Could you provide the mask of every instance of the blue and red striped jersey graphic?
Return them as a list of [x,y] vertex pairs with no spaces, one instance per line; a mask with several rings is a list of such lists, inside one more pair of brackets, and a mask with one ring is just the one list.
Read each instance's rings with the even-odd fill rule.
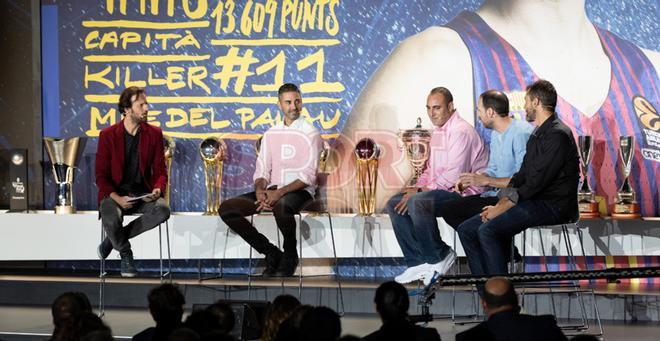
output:
[[[559,95],[556,110],[561,120],[571,128],[575,136],[591,135],[594,142],[591,165],[589,171],[589,181],[598,196],[607,198],[607,207],[614,203],[618,189],[624,180],[619,155],[619,136],[635,135],[635,149],[630,180],[640,205],[642,216],[659,216],[660,199],[658,192],[658,179],[660,159],[660,117],[657,112],[658,104],[658,75],[651,62],[638,47],[606,30],[596,27],[604,52],[610,60],[611,68],[610,86],[606,99],[596,113],[590,117],[581,112]],[[472,61],[475,109],[479,94],[490,89],[498,89],[512,96],[524,96],[525,87],[539,78],[517,50],[492,29],[477,15],[471,12],[463,12],[445,26],[456,31],[468,47]],[[475,126],[488,145],[490,133],[475,116]],[[513,106],[512,113],[524,117],[524,109]]]

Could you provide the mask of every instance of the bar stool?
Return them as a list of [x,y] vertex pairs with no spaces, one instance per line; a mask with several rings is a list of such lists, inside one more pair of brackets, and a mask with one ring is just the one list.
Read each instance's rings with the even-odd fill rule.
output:
[[[537,226],[531,227],[522,232],[521,239],[523,254],[523,262],[521,271],[525,273],[526,243],[526,238],[527,230],[536,230],[540,244],[542,261],[546,272],[549,271],[547,263],[547,256],[542,236],[542,229],[561,229],[558,244],[558,251],[561,251],[561,243],[563,239],[567,254],[569,269],[578,271],[577,260],[573,251],[573,246],[569,232],[570,227],[574,226],[584,263],[583,264],[585,270],[589,270],[583,240],[583,235],[579,225],[579,218],[560,224],[544,226]],[[578,324],[559,324],[560,328],[566,330],[589,330],[589,321],[587,315],[586,306],[579,283],[574,280],[571,285],[572,290],[567,293],[574,294],[577,298],[580,309],[581,322]],[[603,330],[593,288],[589,287],[588,291],[592,297],[594,314],[599,330],[600,331],[594,335],[599,336],[603,335]],[[555,316],[557,315],[556,311],[555,292],[552,290],[558,286],[549,284],[544,286],[549,288],[552,311]],[[521,294],[521,306],[525,305],[525,289],[529,286],[523,286],[523,290]],[[511,248],[511,254],[512,260],[514,254],[515,238]],[[569,300],[568,313],[570,319],[570,302]],[[510,266],[510,271],[514,272],[514,267]]]
[[[162,223],[158,225],[159,243],[159,275],[161,283],[163,283],[166,276],[170,284],[172,280],[171,253],[170,244],[168,219],[164,222],[165,226],[166,242],[168,262],[168,271],[164,273],[163,260],[162,235]],[[98,316],[103,317],[105,313],[105,288],[107,273],[105,267],[106,260],[100,257],[99,284],[99,311]],[[102,224],[101,225],[100,241],[102,242],[106,238],[106,234]],[[139,213],[134,215],[140,215]]]
[[[299,266],[298,276],[299,282],[299,298],[302,298],[303,278],[307,277],[324,276],[322,275],[303,275],[304,262],[302,241],[303,241],[302,229],[303,215],[312,216],[323,216],[327,215],[328,218],[333,254],[335,278],[338,292],[337,299],[337,310],[340,315],[343,315],[345,311],[343,296],[343,290],[341,284],[341,277],[336,249],[332,219],[332,215],[327,209],[324,190],[327,178],[327,174],[319,174],[317,178],[319,185],[316,192],[315,198],[304,206],[299,213],[295,213],[298,217],[298,244]],[[248,267],[248,298],[249,300],[252,287],[252,260],[253,248],[250,247]],[[272,216],[272,212],[268,211],[255,214],[251,216],[250,222],[254,227],[254,216]],[[280,246],[280,233],[279,229],[277,233],[278,243],[278,249]]]

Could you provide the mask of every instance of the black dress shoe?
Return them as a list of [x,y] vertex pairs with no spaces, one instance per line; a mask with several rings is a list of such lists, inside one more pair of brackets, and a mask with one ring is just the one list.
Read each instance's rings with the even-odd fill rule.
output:
[[277,270],[281,260],[283,256],[282,252],[278,250],[267,253],[265,258],[266,262],[266,266],[262,274],[263,278],[274,276]]
[[293,275],[297,267],[299,261],[297,254],[289,254],[285,253],[283,256],[275,273],[274,276],[281,277],[289,277]]

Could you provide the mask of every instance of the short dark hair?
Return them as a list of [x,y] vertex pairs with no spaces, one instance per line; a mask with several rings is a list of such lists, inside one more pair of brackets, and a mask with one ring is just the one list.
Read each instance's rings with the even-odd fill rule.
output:
[[163,323],[180,324],[183,314],[183,306],[185,303],[185,298],[179,289],[174,285],[167,283],[151,289],[148,295],[149,310],[154,320],[157,324]]
[[278,97],[280,97],[283,93],[290,92],[296,92],[299,94],[301,94],[301,92],[297,85],[296,85],[292,83],[284,83],[278,90]]
[[382,284],[377,288],[374,299],[377,311],[383,321],[388,321],[406,318],[409,307],[409,300],[408,293],[404,286],[394,281],[390,281]]
[[503,92],[496,90],[488,90],[480,95],[479,99],[481,100],[485,109],[492,109],[501,117],[507,117],[509,114],[509,101],[507,96]]
[[118,105],[118,109],[121,114],[125,114],[125,110],[132,107],[133,101],[133,96],[136,99],[140,97],[140,95],[146,95],[146,89],[134,86],[130,86],[132,87],[125,88],[122,92],[119,98]]
[[62,327],[68,320],[76,318],[86,312],[92,312],[90,301],[84,293],[78,292],[66,292],[57,297],[52,304],[51,309],[53,319],[53,323],[56,329]]
[[512,283],[505,279],[506,284],[506,288],[505,292],[501,295],[497,295],[493,293],[488,291],[487,286],[484,288],[484,292],[482,298],[486,304],[488,308],[492,309],[509,305],[514,307],[518,307],[518,298]]
[[553,84],[546,80],[541,79],[527,86],[526,90],[527,94],[531,99],[538,98],[542,105],[549,111],[554,112],[556,107],[557,99],[557,93],[555,88]]
[[335,311],[330,308],[321,306],[310,309],[302,318],[300,330],[300,336],[302,340],[334,341],[341,336],[341,323],[339,315]]
[[449,103],[453,102],[453,96],[451,92],[448,89],[444,87],[434,87],[436,88],[431,89],[430,94],[441,94],[445,100],[445,104],[449,104]]
[[235,323],[235,315],[230,305],[221,301],[219,301],[206,308],[210,312],[217,318],[220,328],[223,332],[228,334],[234,327]]

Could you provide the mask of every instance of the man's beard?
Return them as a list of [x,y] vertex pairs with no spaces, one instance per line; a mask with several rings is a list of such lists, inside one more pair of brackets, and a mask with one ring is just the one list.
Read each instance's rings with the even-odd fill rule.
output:
[[526,119],[528,122],[532,122],[535,121],[536,117],[536,109],[529,109],[531,110],[526,110]]

